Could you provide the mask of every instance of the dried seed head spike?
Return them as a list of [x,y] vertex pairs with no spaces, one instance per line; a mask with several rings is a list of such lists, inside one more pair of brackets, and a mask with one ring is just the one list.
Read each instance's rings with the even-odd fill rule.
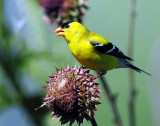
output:
[[56,68],[57,74],[55,73],[50,76],[49,77],[49,82],[47,82],[48,86],[43,87],[46,91],[47,89],[47,94],[43,99],[46,101],[38,108],[45,106],[49,107],[52,111],[52,114],[54,119],[59,117],[61,118],[60,120],[61,124],[64,124],[68,122],[71,124],[76,121],[77,121],[78,125],[82,123],[84,118],[88,120],[86,116],[94,115],[94,111],[98,110],[97,109],[97,105],[99,104],[98,100],[101,98],[97,95],[101,92],[98,88],[98,84],[95,81],[97,77],[89,73],[89,71],[85,72],[82,67],[75,67],[77,66],[71,67],[67,66],[67,68],[63,66],[60,71],[58,68]]
[[37,0],[42,8],[44,12],[44,15],[42,19],[44,21],[50,22],[52,28],[58,24],[60,25],[65,22],[69,20],[73,21],[77,21],[81,23],[82,23],[84,15],[85,15],[88,9],[87,5],[85,4],[90,0]]

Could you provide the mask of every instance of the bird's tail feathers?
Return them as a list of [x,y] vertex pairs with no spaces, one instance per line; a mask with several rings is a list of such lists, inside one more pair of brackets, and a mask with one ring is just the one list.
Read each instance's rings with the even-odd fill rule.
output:
[[147,72],[133,65],[128,61],[124,59],[119,58],[119,64],[117,68],[130,68],[138,72],[142,72],[146,73],[146,74],[151,76],[152,75]]
[[146,74],[151,76],[151,74],[135,66],[130,63],[125,65],[129,66],[128,67],[138,72],[142,72],[146,73]]

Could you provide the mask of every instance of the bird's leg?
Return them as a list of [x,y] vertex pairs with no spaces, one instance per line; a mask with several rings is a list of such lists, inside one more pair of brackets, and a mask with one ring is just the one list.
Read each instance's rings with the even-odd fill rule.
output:
[[86,67],[82,65],[81,68],[86,69],[88,67]]
[[101,76],[106,74],[108,72],[104,70],[103,69],[100,73],[99,71],[99,75],[101,75]]

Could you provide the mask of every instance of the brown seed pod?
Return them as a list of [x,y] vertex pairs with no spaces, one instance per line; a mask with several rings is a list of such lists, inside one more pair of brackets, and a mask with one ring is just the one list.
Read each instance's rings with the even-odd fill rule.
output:
[[80,126],[81,122],[82,123],[84,118],[88,121],[89,117],[94,115],[94,111],[98,110],[97,109],[97,105],[101,103],[97,101],[101,98],[97,95],[101,92],[98,88],[98,84],[96,82],[95,84],[95,79],[99,76],[95,76],[89,73],[89,71],[84,71],[82,67],[78,67],[74,66],[75,67],[63,67],[61,70],[57,69],[57,74],[52,73],[52,74],[49,78],[49,82],[47,82],[47,86],[43,87],[46,91],[47,89],[47,94],[44,98],[45,102],[42,106],[46,105],[47,106],[52,110],[53,118],[61,117],[60,121],[62,125],[63,124],[70,122],[70,126],[76,120]]

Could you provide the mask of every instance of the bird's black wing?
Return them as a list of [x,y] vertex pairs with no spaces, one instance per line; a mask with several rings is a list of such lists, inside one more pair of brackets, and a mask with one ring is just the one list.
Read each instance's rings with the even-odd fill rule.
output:
[[90,44],[94,46],[95,50],[96,50],[101,53],[103,53],[114,56],[119,58],[126,59],[130,61],[132,60],[134,60],[129,57],[123,54],[123,52],[110,42],[111,43],[105,44],[100,44],[95,41],[92,40],[88,42],[90,43]]

